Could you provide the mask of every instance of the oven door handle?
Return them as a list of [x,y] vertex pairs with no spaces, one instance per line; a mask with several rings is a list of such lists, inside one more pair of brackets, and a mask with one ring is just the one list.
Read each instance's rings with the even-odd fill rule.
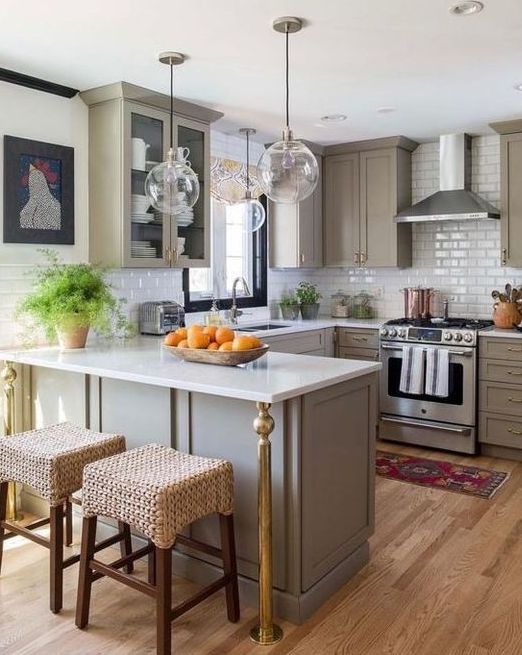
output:
[[[472,351],[456,350],[449,350],[450,355],[453,355],[467,357],[472,357]],[[381,348],[384,350],[389,350],[400,351],[404,350],[402,346],[392,346],[385,344],[381,344]]]
[[456,428],[445,426],[439,424],[435,425],[432,424],[428,425],[421,421],[417,421],[409,419],[405,420],[385,417],[386,416],[381,416],[380,418],[381,422],[399,424],[404,425],[427,428],[427,427],[449,432],[461,434],[470,434],[472,428]]

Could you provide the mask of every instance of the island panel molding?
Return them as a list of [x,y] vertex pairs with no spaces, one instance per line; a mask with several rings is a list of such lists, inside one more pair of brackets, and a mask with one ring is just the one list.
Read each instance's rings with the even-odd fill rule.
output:
[[74,245],[74,147],[53,144],[5,135],[4,140],[4,203],[3,236],[4,243],[43,244]]

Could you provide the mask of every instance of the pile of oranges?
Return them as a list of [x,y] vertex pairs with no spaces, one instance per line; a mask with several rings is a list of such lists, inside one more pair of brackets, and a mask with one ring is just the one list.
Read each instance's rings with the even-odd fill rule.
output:
[[179,328],[174,331],[167,334],[164,341],[165,345],[181,348],[188,348],[224,351],[242,351],[262,347],[262,342],[258,338],[252,335],[240,335],[236,336],[234,331],[229,327],[205,326],[198,324],[194,324],[187,328]]

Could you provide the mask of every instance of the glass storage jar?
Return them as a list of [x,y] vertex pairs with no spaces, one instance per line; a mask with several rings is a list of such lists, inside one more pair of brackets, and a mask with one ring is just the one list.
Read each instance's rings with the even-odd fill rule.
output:
[[362,291],[354,297],[353,310],[353,318],[367,319],[374,318],[375,314],[374,308],[372,307],[371,302],[373,298],[370,294],[364,291]]
[[339,290],[334,294],[332,294],[331,299],[331,316],[335,318],[346,318],[352,316],[352,300],[351,296],[341,291],[343,290]]

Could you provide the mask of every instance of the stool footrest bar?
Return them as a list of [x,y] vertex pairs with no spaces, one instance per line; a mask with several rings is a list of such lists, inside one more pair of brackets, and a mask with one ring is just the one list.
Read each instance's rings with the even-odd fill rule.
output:
[[[16,526],[6,522],[2,521],[1,523],[4,528],[9,530],[11,534],[3,538],[5,539],[15,535],[22,536],[46,548],[50,549],[50,541],[44,537],[43,537],[32,532],[31,529],[20,526]],[[46,522],[49,522],[48,518]]]
[[176,540],[176,545],[181,545],[186,546],[213,556],[220,559],[223,559],[223,555],[222,550],[213,546],[204,543],[197,540],[192,539],[182,535],[177,535]]
[[[89,565],[90,568],[100,574],[104,575],[124,584],[129,587],[142,592],[154,598],[156,597],[156,588],[147,582],[140,580],[133,576],[122,572],[112,567],[115,565],[107,565],[97,560],[90,560]],[[120,565],[122,566],[126,563],[125,561]],[[99,576],[93,576],[93,579],[96,578]],[[129,558],[125,558],[126,561]]]
[[206,587],[196,594],[182,603],[173,608],[171,612],[171,622],[177,618],[225,586],[230,582],[232,577],[228,575],[225,575]]

